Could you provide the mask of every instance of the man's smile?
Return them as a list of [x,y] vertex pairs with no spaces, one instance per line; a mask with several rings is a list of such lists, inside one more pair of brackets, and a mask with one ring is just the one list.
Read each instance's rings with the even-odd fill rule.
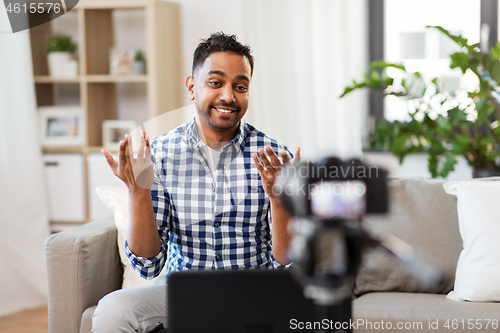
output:
[[216,111],[223,115],[227,115],[237,111],[237,109],[224,107],[213,107]]

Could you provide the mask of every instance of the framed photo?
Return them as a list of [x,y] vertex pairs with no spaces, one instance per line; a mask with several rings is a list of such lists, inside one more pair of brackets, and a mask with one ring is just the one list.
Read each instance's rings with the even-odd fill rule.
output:
[[123,52],[115,50],[111,50],[110,53],[110,74],[113,75],[119,74],[123,74],[127,75],[132,74],[133,56],[133,51]]
[[120,120],[105,120],[103,123],[103,147],[108,150],[119,150],[119,142],[124,139],[125,134],[131,133],[137,126],[136,121]]
[[85,130],[83,112],[80,106],[45,106],[38,109],[42,147],[58,147],[81,146],[84,144],[85,138],[84,132]]

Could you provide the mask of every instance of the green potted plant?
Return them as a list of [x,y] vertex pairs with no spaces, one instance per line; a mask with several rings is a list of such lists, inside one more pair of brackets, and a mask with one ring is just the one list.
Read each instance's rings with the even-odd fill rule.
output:
[[76,49],[76,44],[72,40],[71,36],[62,34],[60,33],[56,33],[48,38],[46,45],[46,49],[48,61],[49,72],[50,76],[55,77],[60,77],[64,76],[64,67],[68,61],[72,59],[72,54]]
[[[442,91],[439,77],[425,81],[419,72],[408,71],[403,65],[380,61],[372,62],[369,71],[361,82],[354,81],[351,86],[346,87],[341,97],[355,90],[367,87],[384,91],[384,95],[394,95],[407,100],[409,106],[406,111],[409,121],[382,121],[377,123],[371,142],[371,146],[392,152],[401,162],[408,154],[423,152],[428,153],[428,168],[433,178],[438,177],[446,177],[453,170],[459,156],[463,156],[473,169],[473,176],[500,175],[500,42],[488,51],[479,50],[479,44],[469,44],[467,39],[460,35],[454,35],[440,26],[427,26],[437,29],[453,40],[461,50],[450,55],[451,62],[450,68],[459,68],[463,74],[467,72],[473,73],[478,79],[478,87],[475,91],[457,90],[449,92]],[[400,80],[388,74],[388,68],[399,73]]]
[[136,50],[134,58],[133,67],[133,72],[136,76],[137,75],[145,74],[145,58],[143,52],[140,50]]

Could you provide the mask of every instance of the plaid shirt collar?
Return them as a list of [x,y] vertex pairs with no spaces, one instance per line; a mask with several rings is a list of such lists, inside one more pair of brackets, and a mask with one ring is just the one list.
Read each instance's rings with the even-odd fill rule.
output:
[[[222,152],[223,151],[232,144],[236,150],[236,154],[242,153],[245,147],[245,144],[248,131],[248,126],[245,120],[241,119],[239,126],[239,129],[234,138],[227,144],[222,148]],[[194,150],[197,148],[201,141],[199,137],[198,130],[196,124],[196,116],[193,116],[193,118],[189,124],[185,133],[185,139],[189,144],[190,148]]]

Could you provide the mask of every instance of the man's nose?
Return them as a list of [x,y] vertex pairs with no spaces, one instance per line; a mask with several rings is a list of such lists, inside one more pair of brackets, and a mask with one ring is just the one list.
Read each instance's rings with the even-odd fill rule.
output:
[[227,103],[231,103],[235,101],[235,99],[234,92],[232,87],[228,85],[225,85],[221,90],[220,99],[221,101],[225,101]]

